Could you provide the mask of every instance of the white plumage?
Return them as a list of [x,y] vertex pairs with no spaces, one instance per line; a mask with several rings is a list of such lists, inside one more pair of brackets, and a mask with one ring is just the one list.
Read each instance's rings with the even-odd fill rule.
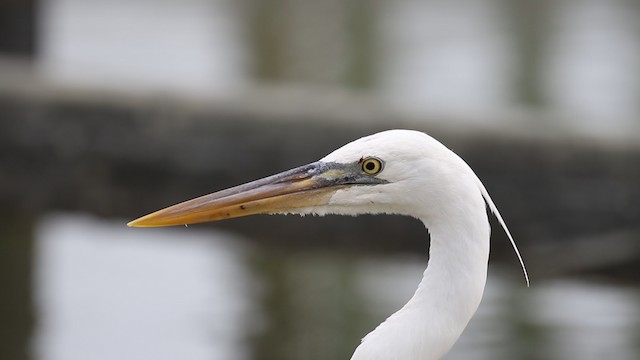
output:
[[390,130],[359,139],[336,150],[318,162],[250,183],[195,199],[154,213],[132,222],[130,226],[161,226],[215,220],[258,213],[341,214],[348,215],[390,213],[410,216],[420,219],[431,234],[430,258],[422,280],[410,301],[365,337],[352,356],[351,360],[421,360],[438,359],[450,349],[462,333],[480,303],[485,286],[489,253],[490,229],[485,202],[496,216],[509,238],[521,264],[528,284],[528,277],[518,250],[503,220],[482,183],[468,165],[453,152],[431,137],[421,132],[406,130]]
[[431,235],[430,261],[416,292],[407,304],[366,336],[353,355],[352,360],[396,360],[438,359],[452,347],[475,312],[481,300],[486,280],[489,251],[490,230],[485,204],[485,199],[508,233],[500,215],[483,185],[468,165],[453,152],[428,135],[416,131],[394,130],[380,133],[354,141],[326,156],[320,161],[349,162],[364,154],[386,161],[384,169],[378,176],[389,183],[368,187],[354,187],[337,191],[327,205],[327,212],[356,215],[362,213],[391,213],[411,216],[422,220]]

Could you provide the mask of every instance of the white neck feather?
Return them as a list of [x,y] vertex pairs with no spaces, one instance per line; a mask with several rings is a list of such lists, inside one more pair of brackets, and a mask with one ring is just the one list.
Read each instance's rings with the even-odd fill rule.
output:
[[482,297],[486,280],[489,251],[490,228],[483,198],[478,194],[472,201],[468,198],[463,210],[455,205],[445,209],[440,209],[442,217],[423,220],[431,234],[430,260],[422,280],[415,294],[404,307],[390,317],[364,338],[362,342],[353,355],[352,360],[427,360],[440,358],[452,347],[477,309]]

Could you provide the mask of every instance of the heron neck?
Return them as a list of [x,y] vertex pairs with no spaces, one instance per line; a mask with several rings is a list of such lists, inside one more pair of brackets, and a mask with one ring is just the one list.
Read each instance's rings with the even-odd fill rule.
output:
[[429,261],[421,282],[414,295],[401,311],[411,312],[417,324],[423,331],[415,341],[430,349],[425,351],[434,351],[434,360],[447,352],[457,340],[478,308],[482,298],[487,277],[490,231],[486,211],[483,206],[476,216],[450,216],[449,219],[454,218],[458,221],[454,224],[436,220],[431,224],[425,223],[431,233],[431,240]]
[[486,213],[483,207],[481,217],[483,221],[473,220],[469,217],[464,220],[460,220],[456,226],[449,225],[430,225],[431,242],[429,254],[429,261],[422,280],[411,301],[419,302],[424,308],[431,308],[439,313],[439,318],[445,323],[450,321],[449,328],[459,327],[458,331],[462,331],[477,309],[483,294],[487,276],[490,241],[490,231]]
[[467,214],[449,214],[446,219],[456,219],[455,224],[442,218],[424,222],[431,234],[430,259],[422,280],[413,296],[405,306],[390,317],[367,336],[353,355],[352,360],[371,360],[394,359],[402,360],[419,359],[439,359],[452,347],[477,309],[482,297],[487,275],[490,230],[486,211],[483,203],[472,208],[466,207]]
[[490,235],[489,222],[482,197],[472,194],[460,198],[466,200],[463,206],[453,200],[446,209],[439,208],[437,214],[426,214],[422,219],[431,234],[431,246],[429,252],[429,262],[416,292],[406,305],[391,316],[368,335],[364,339],[353,355],[352,360],[387,360],[439,359],[452,347],[477,309],[483,294],[487,276],[487,268],[489,256],[489,239]]

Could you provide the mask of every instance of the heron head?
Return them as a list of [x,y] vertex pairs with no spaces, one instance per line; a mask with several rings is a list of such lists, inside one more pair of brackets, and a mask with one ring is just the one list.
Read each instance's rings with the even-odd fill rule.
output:
[[128,226],[143,227],[168,226],[205,222],[256,214],[293,213],[303,214],[312,213],[322,215],[330,213],[353,215],[364,213],[394,213],[416,216],[414,205],[429,199],[416,199],[418,193],[422,197],[431,195],[429,182],[436,181],[442,183],[441,177],[447,174],[450,161],[446,165],[441,161],[452,153],[441,144],[424,133],[406,130],[390,130],[359,139],[336,150],[319,161],[245,184],[190,200],[158,211],[130,222]]

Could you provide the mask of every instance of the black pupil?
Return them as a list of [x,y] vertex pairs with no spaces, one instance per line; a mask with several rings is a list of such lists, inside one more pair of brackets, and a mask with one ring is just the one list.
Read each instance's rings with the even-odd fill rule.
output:
[[366,169],[370,171],[373,171],[375,169],[376,165],[375,166],[374,162],[371,161],[366,164],[365,165]]

